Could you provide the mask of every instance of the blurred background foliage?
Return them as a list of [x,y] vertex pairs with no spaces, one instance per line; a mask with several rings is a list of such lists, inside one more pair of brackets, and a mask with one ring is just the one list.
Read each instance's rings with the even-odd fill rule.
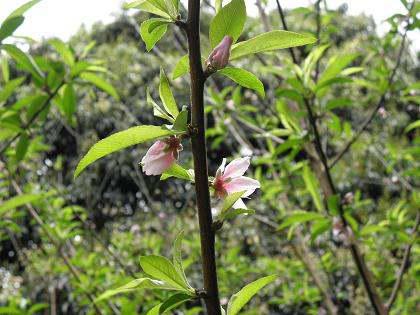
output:
[[[418,128],[420,93],[419,52],[413,52],[409,43],[400,50],[405,16],[404,12],[389,18],[390,32],[378,37],[374,21],[369,16],[348,16],[345,5],[333,11],[322,1],[319,14],[316,5],[285,11],[290,30],[320,35],[318,45],[294,49],[302,69],[294,65],[287,50],[263,55],[234,64],[254,73],[263,81],[267,95],[265,100],[221,76],[213,76],[206,91],[210,174],[214,174],[223,157],[253,156],[253,174],[263,186],[248,204],[257,213],[226,223],[218,237],[217,250],[222,302],[248,282],[264,275],[279,274],[279,280],[250,302],[244,314],[327,314],[326,298],[330,299],[342,314],[373,314],[372,310],[344,239],[334,224],[334,213],[325,214],[320,185],[308,163],[310,157],[303,148],[312,139],[302,102],[302,94],[312,98],[324,149],[331,162],[354,135],[386,91],[385,101],[367,128],[331,170],[336,186],[345,200],[346,213],[384,301],[389,297],[408,245],[411,251],[406,273],[391,314],[419,314],[420,252],[415,243],[419,206],[419,147]],[[146,100],[146,87],[156,100],[160,65],[169,72],[185,52],[185,36],[174,26],[149,54],[138,34],[139,22],[145,20],[148,14],[140,13],[134,16],[123,14],[109,25],[97,24],[90,30],[82,29],[65,44],[57,39],[40,42],[27,41],[28,53],[34,60],[28,65],[1,46],[0,135],[2,149],[18,133],[18,138],[1,153],[0,221],[0,314],[82,314],[95,312],[89,298],[140,275],[139,255],[152,254],[170,255],[172,241],[181,229],[187,235],[184,248],[188,277],[196,288],[201,284],[198,237],[194,193],[190,183],[172,179],[160,182],[158,177],[145,177],[138,163],[148,147],[137,146],[109,156],[94,164],[78,180],[73,180],[73,172],[78,161],[92,144],[112,133],[138,124],[152,124],[155,119]],[[100,304],[103,314],[143,314],[165,296],[165,292],[142,291],[116,297]],[[257,1],[262,16],[247,20],[243,40],[270,29],[282,29],[277,10],[268,13],[263,2]],[[188,81],[185,77],[171,82],[179,105],[188,105]],[[203,3],[202,33],[206,35],[213,10],[211,5]],[[197,301],[184,305],[176,314],[200,314],[202,305]],[[7,206],[7,200],[21,194],[29,198],[23,203]],[[414,18],[419,9],[416,4],[410,28],[418,31],[418,21]],[[84,70],[95,74],[102,82],[86,78]],[[302,85],[294,77],[301,71],[306,79]],[[399,62],[393,82],[389,85],[389,76]],[[189,165],[188,154],[182,154],[183,162]],[[46,80],[37,80],[40,71]]]

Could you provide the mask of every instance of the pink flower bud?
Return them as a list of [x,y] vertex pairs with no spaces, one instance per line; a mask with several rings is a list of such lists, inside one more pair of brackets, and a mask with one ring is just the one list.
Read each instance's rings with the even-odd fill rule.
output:
[[[215,191],[216,196],[222,199],[228,195],[234,193],[244,191],[243,197],[247,197],[251,195],[257,188],[260,188],[260,183],[256,180],[248,177],[242,176],[250,166],[250,157],[244,157],[246,158],[235,159],[225,167],[226,159],[224,159],[222,164],[217,171],[215,178],[212,185]],[[246,209],[245,205],[241,198],[239,198],[232,208]]]
[[230,50],[233,42],[233,38],[229,36],[225,36],[222,40],[213,50],[206,61],[207,67],[210,67],[216,70],[222,69],[228,64],[230,55]]
[[182,149],[182,146],[180,142],[180,139],[174,136],[172,136],[166,139],[157,141],[151,146],[142,160],[141,163],[143,167],[143,171],[148,175],[159,175],[161,174],[173,165],[174,162],[178,159],[179,153]]

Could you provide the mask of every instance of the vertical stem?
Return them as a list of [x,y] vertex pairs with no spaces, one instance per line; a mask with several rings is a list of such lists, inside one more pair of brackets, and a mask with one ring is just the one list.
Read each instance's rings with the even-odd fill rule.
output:
[[200,35],[200,0],[188,0],[188,16],[187,27],[191,85],[191,138],[195,176],[195,184],[201,244],[202,267],[204,282],[204,288],[205,292],[204,299],[208,315],[221,315],[221,308],[219,299],[216,264],[215,253],[215,233],[212,227],[213,221],[211,212],[207,162],[207,157],[205,133],[204,98],[204,88],[205,78],[201,62]]

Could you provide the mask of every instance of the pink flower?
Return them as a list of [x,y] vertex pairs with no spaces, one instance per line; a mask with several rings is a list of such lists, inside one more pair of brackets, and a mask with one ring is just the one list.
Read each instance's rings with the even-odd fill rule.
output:
[[227,65],[229,61],[230,53],[231,46],[233,42],[233,38],[229,36],[225,36],[222,40],[213,50],[210,54],[206,61],[208,67],[210,67],[216,70],[222,69]]
[[173,163],[178,159],[179,153],[182,149],[182,146],[178,137],[172,136],[166,139],[157,141],[151,146],[142,160],[141,163],[143,167],[143,171],[148,175],[159,175],[172,166]]
[[247,197],[251,195],[257,188],[260,188],[260,183],[256,180],[248,177],[242,176],[250,166],[250,157],[245,157],[243,158],[235,159],[225,167],[226,159],[223,159],[222,164],[217,171],[216,176],[214,180],[212,185],[215,190],[216,196],[222,199],[228,195],[237,192],[245,191],[240,199],[233,205],[234,208],[241,209],[247,209],[242,199],[243,197]]

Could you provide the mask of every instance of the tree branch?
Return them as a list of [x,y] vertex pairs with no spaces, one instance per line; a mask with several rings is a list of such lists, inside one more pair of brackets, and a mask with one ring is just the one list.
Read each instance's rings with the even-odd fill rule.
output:
[[[322,147],[320,134],[317,126],[316,119],[313,113],[312,108],[313,103],[305,97],[303,97],[305,109],[307,110],[309,123],[314,136],[314,146],[320,161],[320,166],[318,161],[312,161],[311,165],[321,183],[321,187],[324,194],[324,203],[327,204],[327,200],[332,196],[337,195],[337,190],[332,179],[330,171],[328,167],[326,155]],[[376,314],[380,315],[387,314],[386,310],[377,291],[373,278],[367,266],[355,240],[353,240],[350,245],[350,250],[354,261],[360,274],[372,305]],[[283,11],[278,0],[276,0],[280,17],[285,28],[287,31],[287,24],[284,17]],[[349,225],[344,215],[344,210],[340,202],[339,209],[340,218],[346,228]],[[292,49],[288,49],[295,64],[297,64],[297,60]],[[321,166],[321,170],[316,169]]]
[[[21,129],[24,130],[31,126],[33,122],[37,119],[40,114],[46,109],[50,102],[56,95],[60,89],[65,83],[63,80],[58,87],[52,92],[48,92],[48,97],[45,101],[43,105],[37,110],[31,118]],[[1,155],[6,151],[9,146],[17,140],[22,133],[20,130],[16,135],[5,144],[0,150],[0,155]]]
[[[352,145],[357,141],[363,132],[364,132],[375,117],[380,108],[384,106],[389,90],[387,89],[381,96],[376,106],[375,107],[366,119],[361,125],[361,127],[357,130],[355,134],[343,147],[332,161],[329,166],[330,169],[334,167],[349,150]],[[393,83],[396,72],[399,67],[401,63],[402,55],[405,48],[405,42],[406,44],[408,30],[410,25],[409,20],[415,1],[414,1],[407,15],[406,20],[407,24],[405,28],[399,50],[396,59],[397,61],[388,79],[388,87],[390,87]]]
[[403,277],[407,270],[408,270],[411,251],[413,245],[416,238],[417,230],[419,226],[420,222],[420,211],[418,211],[416,217],[415,225],[412,232],[413,240],[411,243],[406,246],[403,258],[401,265],[397,274],[397,277],[393,287],[392,292],[386,304],[386,307],[388,311],[391,309],[395,301],[402,284]]
[[202,266],[205,293],[204,300],[208,315],[221,315],[221,308],[219,299],[216,262],[215,253],[215,234],[212,228],[213,222],[210,203],[210,194],[208,184],[208,178],[207,155],[205,133],[204,96],[204,89],[205,77],[201,62],[200,33],[200,0],[188,0],[188,17],[186,29],[188,41],[191,87],[191,140],[194,163],[196,198],[200,231]]

